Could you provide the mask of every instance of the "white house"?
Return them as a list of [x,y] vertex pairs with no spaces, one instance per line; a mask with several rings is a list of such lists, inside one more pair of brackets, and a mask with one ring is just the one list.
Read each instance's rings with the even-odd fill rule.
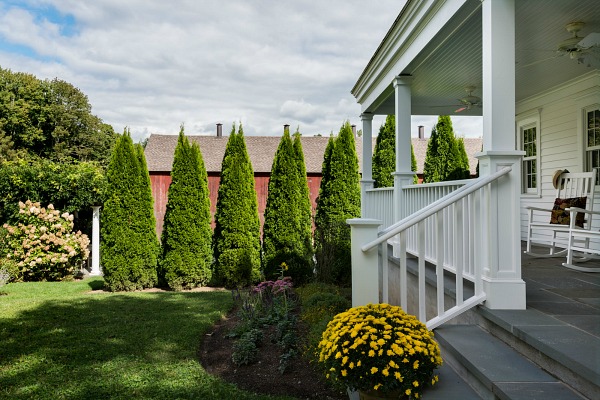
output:
[[[393,189],[373,189],[370,173],[371,149],[363,146],[362,218],[348,221],[352,228],[353,280],[353,300],[355,304],[383,301],[397,302],[409,308],[432,328],[478,304],[494,309],[525,309],[525,283],[521,277],[521,242],[526,232],[526,205],[553,205],[552,176],[557,169],[567,169],[572,172],[587,171],[600,165],[600,5],[596,0],[409,0],[391,27],[355,84],[352,93],[361,107],[364,138],[372,137],[372,116],[395,113],[397,134],[395,185]],[[476,181],[428,185],[413,185],[410,170],[410,115],[453,115],[459,107],[461,115],[483,115],[483,151],[479,154],[480,178]],[[456,303],[444,303],[442,268],[456,276]],[[425,290],[426,261],[436,265],[438,286],[437,295]],[[387,244],[390,240],[400,261],[400,269],[388,267]],[[415,256],[418,279],[405,275]],[[463,293],[463,282],[472,282],[473,293]]]

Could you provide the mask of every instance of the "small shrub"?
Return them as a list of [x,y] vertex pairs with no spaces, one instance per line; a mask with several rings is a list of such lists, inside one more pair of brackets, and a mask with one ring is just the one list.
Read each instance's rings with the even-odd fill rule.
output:
[[310,324],[315,323],[322,319],[324,316],[335,315],[346,310],[351,307],[351,302],[347,299],[337,294],[328,292],[324,292],[322,293],[315,293],[303,302],[303,320]]
[[[88,237],[80,232],[73,232],[73,215],[66,212],[62,213],[54,208],[51,203],[47,208],[40,207],[40,203],[33,203],[29,200],[25,203],[19,202],[19,209],[18,222],[16,226],[4,225],[2,241],[3,245],[2,256],[13,262],[4,262],[5,268],[12,270],[12,279],[16,281],[28,281],[61,280],[72,277],[89,255],[88,247],[89,243]],[[14,272],[15,263],[17,268]]]
[[257,359],[258,355],[258,349],[256,344],[251,337],[243,336],[235,342],[233,348],[232,361],[236,366],[247,365],[254,363]]

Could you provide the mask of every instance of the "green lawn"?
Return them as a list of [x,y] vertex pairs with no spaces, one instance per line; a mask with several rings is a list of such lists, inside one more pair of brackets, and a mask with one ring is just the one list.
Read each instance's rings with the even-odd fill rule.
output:
[[242,391],[206,373],[196,356],[201,338],[211,325],[231,308],[232,301],[230,292],[156,293],[90,293],[102,287],[102,279],[92,278],[81,281],[71,282],[9,284],[0,289],[5,295],[0,295],[0,398],[21,399],[234,399],[273,399]]

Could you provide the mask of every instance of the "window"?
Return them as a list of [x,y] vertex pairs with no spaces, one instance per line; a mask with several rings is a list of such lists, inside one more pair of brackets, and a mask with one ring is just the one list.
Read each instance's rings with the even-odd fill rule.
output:
[[[595,168],[600,168],[600,108],[594,108],[585,110],[585,132],[586,158],[587,170],[590,171]],[[600,177],[596,175],[596,185],[600,185]]]
[[539,117],[537,116],[518,121],[520,147],[525,153],[522,163],[522,193],[539,195],[539,121]]

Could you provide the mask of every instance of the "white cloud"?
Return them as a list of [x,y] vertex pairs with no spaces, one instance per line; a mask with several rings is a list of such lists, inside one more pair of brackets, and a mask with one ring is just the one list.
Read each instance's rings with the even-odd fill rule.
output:
[[[281,135],[283,123],[288,123],[306,135],[335,133],[347,118],[360,127],[360,109],[349,92],[402,7],[403,2],[384,0],[370,6],[359,0],[318,2],[303,0],[293,2],[189,0],[163,2],[140,0],[99,0],[95,1],[63,0],[25,0],[14,5],[0,5],[0,41],[29,48],[30,52],[18,53],[0,46],[1,67],[31,73],[42,79],[58,77],[80,88],[89,98],[94,113],[119,131],[128,126],[136,140],[153,133],[177,133],[182,122],[188,134],[214,134],[216,122],[222,122],[227,133],[233,122],[242,122],[247,135]],[[69,16],[71,33],[64,36],[60,18],[44,18],[52,8],[57,15]]]

